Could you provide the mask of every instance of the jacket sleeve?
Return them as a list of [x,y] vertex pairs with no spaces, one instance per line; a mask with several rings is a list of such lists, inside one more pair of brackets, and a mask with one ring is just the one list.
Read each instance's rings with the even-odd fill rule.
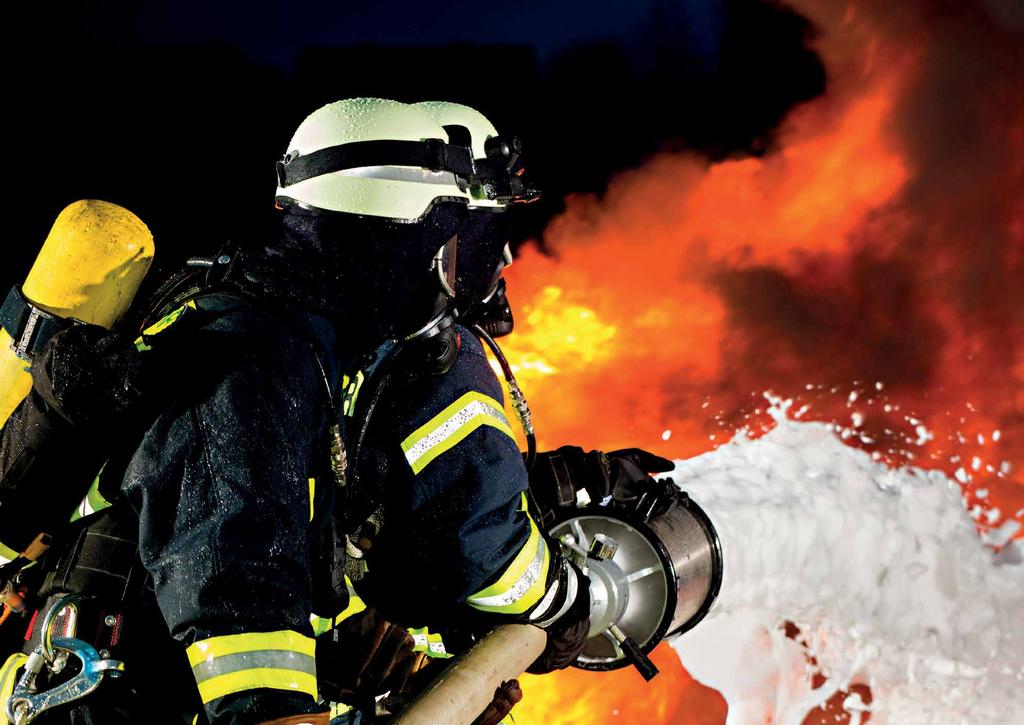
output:
[[389,599],[416,601],[421,622],[458,616],[456,604],[493,617],[523,619],[536,613],[562,565],[526,508],[527,472],[510,424],[503,410],[501,389],[476,340],[463,333],[463,349],[455,365],[445,375],[414,378],[390,412],[392,439],[384,445],[391,451],[383,499],[386,504],[380,546],[369,559],[371,578],[402,582],[402,590],[388,584]]
[[211,723],[290,715],[315,711],[316,679],[311,625],[310,525],[313,466],[323,422],[318,388],[309,351],[281,336],[232,335],[230,319],[220,329],[200,331],[183,348],[191,359],[163,360],[168,372],[163,406],[129,465],[123,488],[140,515],[140,554],[154,582],[157,601],[172,634],[183,643]]

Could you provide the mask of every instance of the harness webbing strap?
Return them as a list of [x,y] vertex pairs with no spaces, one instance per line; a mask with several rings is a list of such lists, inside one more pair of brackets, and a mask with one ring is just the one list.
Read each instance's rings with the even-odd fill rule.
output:
[[53,315],[43,310],[28,300],[17,286],[13,286],[10,290],[0,310],[0,324],[13,340],[12,348],[17,356],[24,360],[29,360],[60,330],[70,325],[71,321]]

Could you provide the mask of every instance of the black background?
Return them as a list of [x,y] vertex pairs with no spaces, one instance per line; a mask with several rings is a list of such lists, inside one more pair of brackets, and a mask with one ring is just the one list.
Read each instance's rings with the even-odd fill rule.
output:
[[342,3],[153,2],[61,0],[9,11],[5,50],[7,140],[3,287],[22,279],[59,209],[78,198],[99,198],[125,205],[141,216],[154,233],[158,250],[156,279],[181,263],[183,256],[211,251],[224,241],[272,233],[273,166],[298,123],[317,106],[348,96],[381,96],[406,101],[437,99],[461,101],[484,111],[502,131],[520,134],[526,144],[529,167],[547,195],[520,217],[516,238],[538,237],[569,191],[600,191],[614,171],[636,165],[659,149],[688,147],[713,158],[770,151],[773,131],[792,105],[824,92],[824,67],[809,46],[814,28],[784,6],[760,0],[652,0],[648,2],[434,3],[409,0],[359,6]]

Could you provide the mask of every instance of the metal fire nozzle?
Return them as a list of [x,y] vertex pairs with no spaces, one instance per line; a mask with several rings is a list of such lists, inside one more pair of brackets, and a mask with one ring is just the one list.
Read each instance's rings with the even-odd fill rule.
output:
[[608,670],[633,665],[649,680],[657,671],[646,655],[665,638],[691,629],[704,617],[718,594],[722,576],[722,554],[717,534],[704,512],[684,494],[670,488],[655,509],[661,512],[647,517],[641,512],[597,504],[578,509],[576,515],[553,527],[551,534],[560,542],[567,557],[582,568],[590,580],[591,602],[591,634],[575,666],[585,669]]
[[[582,669],[609,670],[634,665],[647,680],[658,673],[647,655],[665,637],[692,628],[706,614],[717,595],[722,575],[722,557],[719,539],[706,515],[680,492],[667,489],[655,506],[645,505],[630,511],[608,506],[585,506],[549,530],[569,560],[581,565],[590,580],[591,604],[591,634],[575,664]],[[524,671],[542,652],[547,639],[544,631],[531,625],[501,625],[452,663],[396,720],[396,725],[431,725],[441,722],[464,725],[473,721],[489,703],[497,686]]]

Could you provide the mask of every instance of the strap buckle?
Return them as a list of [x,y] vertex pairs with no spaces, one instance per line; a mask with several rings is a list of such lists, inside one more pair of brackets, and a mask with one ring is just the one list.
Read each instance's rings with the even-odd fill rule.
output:
[[11,349],[20,360],[31,362],[33,355],[58,331],[67,323],[64,319],[45,311],[28,300],[16,285],[10,290],[0,311],[0,325],[12,338]]

